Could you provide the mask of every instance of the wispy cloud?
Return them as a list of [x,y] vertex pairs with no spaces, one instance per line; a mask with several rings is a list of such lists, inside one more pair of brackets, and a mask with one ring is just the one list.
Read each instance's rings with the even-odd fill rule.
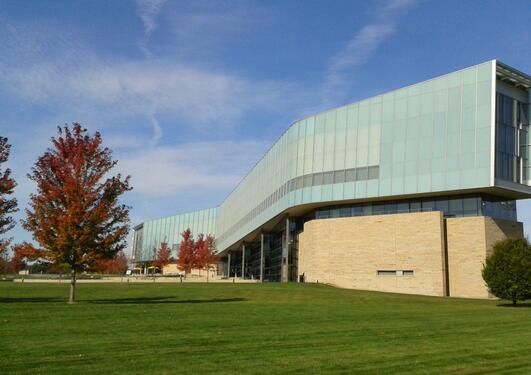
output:
[[206,192],[216,190],[230,191],[260,156],[264,153],[268,146],[268,142],[250,140],[240,141],[220,141],[187,143],[170,147],[159,147],[129,154],[123,154],[120,159],[119,168],[125,173],[135,172],[132,178],[132,184],[135,188],[134,192],[146,196],[170,196],[187,191],[199,191]]
[[347,82],[351,85],[352,79],[347,79],[356,69],[367,62],[372,56],[378,48],[396,32],[399,19],[417,3],[417,0],[389,0],[374,10],[372,16],[372,20],[356,32],[351,39],[347,41],[341,50],[335,55],[331,57],[329,66],[326,74],[324,78],[323,91],[323,96],[326,101],[333,101],[338,99],[344,93]]
[[95,62],[62,69],[51,63],[34,64],[30,66],[12,67],[8,70],[1,71],[0,80],[4,90],[8,90],[26,102],[66,107],[73,105],[95,109],[110,108],[117,114],[121,113],[126,116],[134,114],[145,116],[153,130],[154,139],[160,138],[161,130],[154,119],[156,115],[171,115],[188,122],[188,125],[220,128],[234,126],[244,115],[254,112],[275,112],[287,109],[295,100],[291,94],[296,86],[285,82],[251,80],[231,73],[211,71],[167,61],[150,61],[133,62]]
[[162,8],[167,0],[136,0],[137,13],[141,20],[143,24],[144,28],[144,37],[140,44],[141,49],[148,58],[152,55],[147,47],[147,44],[152,33],[158,26],[157,19]]

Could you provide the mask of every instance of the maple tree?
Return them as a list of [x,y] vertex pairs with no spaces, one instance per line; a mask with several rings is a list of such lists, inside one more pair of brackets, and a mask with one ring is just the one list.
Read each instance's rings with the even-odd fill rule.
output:
[[35,248],[32,244],[26,242],[22,242],[24,243],[13,245],[13,255],[10,261],[10,267],[13,272],[17,272],[27,267],[27,261],[34,261],[40,259],[46,259],[47,255],[46,251],[39,249]]
[[158,249],[155,261],[154,260],[153,265],[161,269],[165,266],[171,263],[171,250],[166,242],[161,242],[159,249]]
[[[18,211],[16,198],[7,199],[13,192],[17,182],[11,177],[11,170],[7,167],[4,171],[1,165],[8,161],[11,146],[8,142],[8,139],[0,136],[0,235],[2,235],[14,227],[15,223],[13,219],[10,215],[15,212]],[[0,254],[5,253],[11,241],[10,238],[0,238]]]
[[220,258],[216,255],[215,238],[211,235],[207,235],[205,242],[205,246],[204,253],[202,256],[204,259],[203,264],[204,262],[207,272],[207,281],[208,283],[209,273],[210,269],[219,263]]
[[126,256],[123,251],[119,251],[116,256],[110,259],[96,259],[92,264],[90,268],[96,272],[110,274],[124,274],[128,268],[128,260]]
[[205,263],[206,258],[204,257],[205,251],[205,239],[204,234],[198,234],[197,238],[194,243],[195,251],[194,249],[195,259],[193,267],[194,268],[201,270],[206,268],[206,264]]
[[129,176],[124,178],[119,174],[113,176],[109,175],[118,162],[112,159],[112,150],[102,146],[102,139],[99,131],[91,136],[80,124],[74,123],[71,128],[67,125],[58,129],[58,137],[51,137],[52,147],[39,157],[28,176],[37,186],[37,193],[31,195],[23,226],[32,233],[35,240],[46,253],[46,257],[55,263],[68,264],[71,270],[70,304],[75,301],[76,275],[96,260],[111,258],[126,247],[125,239],[129,230],[129,207],[119,202],[119,198],[126,192],[132,189],[129,184]]
[[191,233],[190,229],[186,229],[181,235],[182,236],[182,240],[180,244],[178,256],[178,265],[179,269],[184,270],[186,274],[190,273],[192,269],[196,266],[197,262],[197,258],[195,242]]

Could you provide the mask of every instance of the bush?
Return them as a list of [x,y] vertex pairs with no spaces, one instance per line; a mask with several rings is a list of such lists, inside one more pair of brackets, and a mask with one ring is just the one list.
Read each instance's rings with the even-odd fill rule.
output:
[[498,242],[494,245],[492,254],[488,256],[482,272],[483,278],[486,282],[491,293],[500,298],[512,301],[513,305],[518,301],[529,299],[531,298],[531,248],[529,242],[525,239],[517,239],[509,238]]

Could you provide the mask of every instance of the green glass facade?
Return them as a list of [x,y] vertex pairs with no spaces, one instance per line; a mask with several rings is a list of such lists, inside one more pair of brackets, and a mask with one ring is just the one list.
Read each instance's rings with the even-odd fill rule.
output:
[[216,221],[216,208],[211,208],[148,221],[135,227],[133,239],[133,251],[132,256],[133,260],[141,261],[152,260],[155,256],[161,242],[166,242],[172,250],[172,257],[176,258],[182,232],[189,228],[193,233],[214,234]]
[[[368,202],[410,200],[416,197],[440,197],[456,194],[472,194],[481,201],[481,194],[488,194],[487,203],[499,196],[502,202],[530,196],[528,164],[529,86],[531,78],[494,60],[312,116],[293,123],[233,191],[213,212],[215,226],[208,220],[208,232],[216,235],[218,252],[240,247],[242,241],[254,240],[259,233],[283,216],[301,217],[320,207]],[[166,218],[144,223],[142,240],[134,247],[143,251],[165,235],[172,239],[176,232]],[[499,94],[506,95],[514,111],[509,119],[502,116],[504,140],[499,139]],[[512,175],[499,174],[502,165],[511,170]],[[477,215],[484,215],[486,211],[477,206]],[[148,227],[153,234],[147,235]]]

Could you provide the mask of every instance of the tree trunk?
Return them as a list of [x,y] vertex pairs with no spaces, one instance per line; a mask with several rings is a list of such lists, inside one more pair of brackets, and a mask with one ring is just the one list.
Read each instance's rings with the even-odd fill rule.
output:
[[207,266],[206,270],[207,276],[206,274],[207,278],[207,284],[209,281],[209,272],[210,270],[208,266]]
[[67,303],[71,304],[75,303],[75,295],[76,277],[76,273],[75,269],[72,269],[71,274],[71,282],[70,287],[69,302]]
[[516,299],[513,299],[512,302],[512,303],[514,307],[517,303]]

